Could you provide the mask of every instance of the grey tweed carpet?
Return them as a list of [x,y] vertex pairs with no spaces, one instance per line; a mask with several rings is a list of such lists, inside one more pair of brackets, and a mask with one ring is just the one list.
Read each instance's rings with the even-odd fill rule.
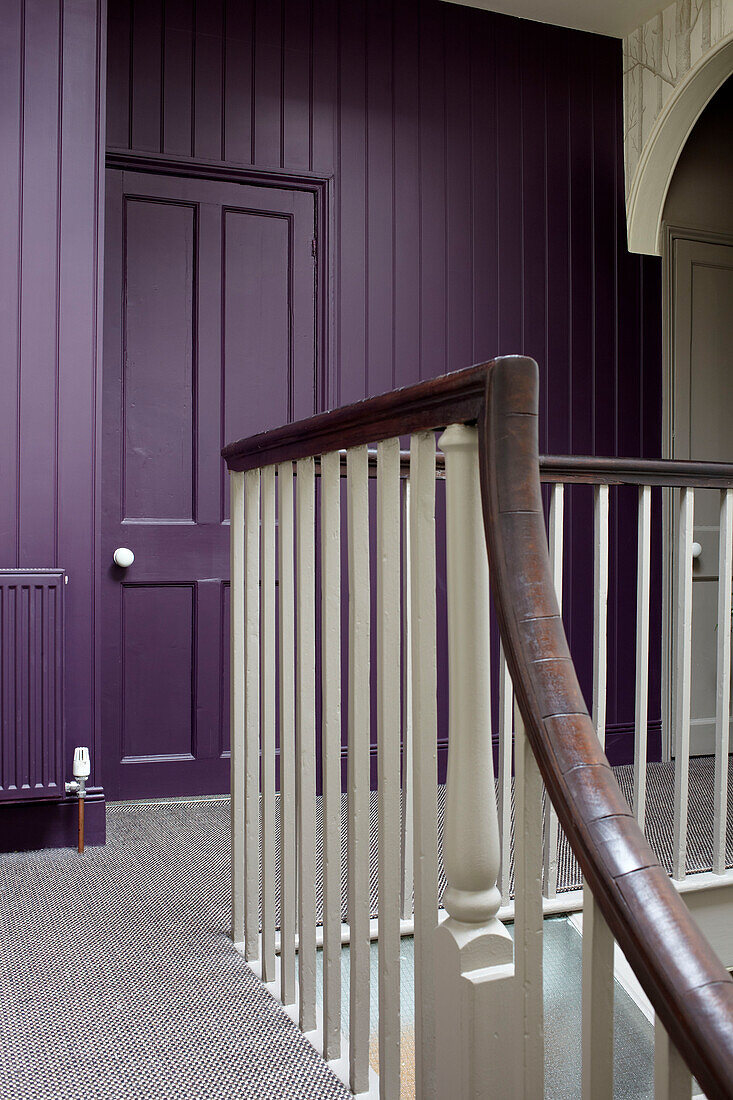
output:
[[108,807],[108,845],[78,855],[71,849],[0,856],[0,1094],[4,1100],[144,1100],[328,1098],[343,1100],[349,1095],[251,973],[228,940],[229,850],[225,802],[170,803],[161,805],[119,804]]
[[[304,1098],[346,1098],[348,1094],[246,967],[228,940],[229,874],[229,808],[227,799],[180,802],[111,804],[108,808],[108,846],[89,849],[81,858],[70,849],[0,856],[0,1095],[9,1100],[96,1100],[102,1098],[170,1100]],[[709,757],[691,760],[688,870],[710,869],[713,767]],[[672,765],[649,766],[647,835],[667,868],[671,867],[673,786]],[[559,852],[559,890],[577,888],[581,876],[566,841],[561,836]],[[376,916],[376,801],[373,797],[370,890]],[[616,769],[623,790],[630,796],[632,769]],[[439,836],[441,832],[445,790],[438,791]],[[733,822],[728,831],[728,864],[733,863]],[[320,833],[322,821],[320,798],[316,816]],[[316,878],[320,912],[320,867]]]

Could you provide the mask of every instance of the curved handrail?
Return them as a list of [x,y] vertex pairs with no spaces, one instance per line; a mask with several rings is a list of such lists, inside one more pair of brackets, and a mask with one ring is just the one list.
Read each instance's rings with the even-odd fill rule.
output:
[[505,651],[527,735],[552,801],[578,862],[609,926],[671,1038],[709,1098],[733,1098],[733,983],[682,901],[637,824],[617,784],[585,706],[568,647],[552,580],[540,489],[538,449],[538,370],[535,361],[522,357],[497,358],[488,370],[485,401],[479,435],[481,490],[493,593]]

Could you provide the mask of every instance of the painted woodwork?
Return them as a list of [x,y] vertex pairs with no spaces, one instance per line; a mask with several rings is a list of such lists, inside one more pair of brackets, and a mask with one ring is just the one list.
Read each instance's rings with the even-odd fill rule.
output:
[[[98,226],[99,171],[104,112],[101,75],[105,46],[105,5],[99,0],[66,0],[50,5],[40,0],[9,0],[0,6],[0,177],[3,199],[0,215],[0,301],[2,400],[0,407],[0,568],[65,570],[69,580],[66,591],[64,700],[66,743],[59,733],[60,771],[70,778],[74,745],[89,745],[93,769],[87,818],[87,843],[104,837],[103,816],[99,827],[97,803],[101,778],[95,676],[96,533],[98,498],[95,494],[95,449],[101,260]],[[53,806],[7,810],[2,845],[76,843],[76,804]]]
[[[659,262],[626,252],[623,194],[620,42],[429,0],[385,0],[377,5],[326,0],[206,4],[206,15],[190,3],[141,5],[135,0],[111,0],[107,145],[111,154],[175,157],[179,172],[198,161],[222,169],[263,170],[330,180],[327,231],[332,244],[319,261],[330,316],[320,342],[328,345],[318,408],[332,408],[507,352],[533,353],[542,364],[540,446],[551,452],[657,457],[660,453],[660,397]],[[615,760],[628,759],[633,735],[633,668],[624,638],[634,636],[634,604],[612,576],[609,596],[607,709],[609,750]],[[579,495],[566,509],[566,619],[584,690],[592,685],[592,572],[582,561],[593,506]],[[631,501],[609,534],[611,561],[619,559],[635,536],[635,509]],[[650,684],[650,744],[659,742],[658,683]],[[232,423],[228,441],[254,432],[243,406],[241,423]],[[652,577],[652,608],[660,581]],[[443,751],[448,728],[441,715]]]
[[[316,382],[313,233],[315,212],[312,193],[111,170],[107,173],[105,348],[103,407],[102,526],[102,696],[106,789],[115,798],[222,792],[228,790],[228,664],[229,562],[227,485],[218,452],[235,424],[278,424],[314,410]],[[126,571],[112,564],[113,549],[121,544],[132,547],[136,560]]]

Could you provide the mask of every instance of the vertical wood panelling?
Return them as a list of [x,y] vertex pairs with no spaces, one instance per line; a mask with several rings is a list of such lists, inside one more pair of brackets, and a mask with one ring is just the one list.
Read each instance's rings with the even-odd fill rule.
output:
[[279,166],[281,162],[282,130],[282,0],[257,0],[253,31],[254,41],[253,139],[254,162],[266,166]]
[[472,249],[473,341],[472,362],[480,362],[491,358],[499,346],[497,289],[498,273],[496,260],[498,227],[497,210],[498,177],[497,164],[497,96],[496,87],[495,38],[481,12],[470,12],[470,46],[472,149]]
[[339,385],[337,397],[339,403],[348,403],[367,396],[366,297],[367,293],[366,214],[365,188],[367,157],[366,119],[367,115],[365,39],[366,27],[365,0],[354,0],[340,8],[339,25],[339,80],[340,96],[338,123],[340,194],[336,243],[339,259],[336,305],[339,328]]
[[[250,0],[197,6],[192,58],[186,48],[190,0],[165,3],[165,28],[159,27],[158,0],[149,6],[127,0],[111,0],[110,75],[110,142],[127,146],[125,119],[132,119],[132,149],[158,148],[162,116],[165,152],[182,152],[190,104],[194,102],[192,146],[200,157],[334,175],[334,375],[324,401],[329,407],[502,353],[525,351],[538,357],[543,369],[541,445],[554,452],[636,453],[640,445],[640,417],[650,422],[644,434],[658,442],[659,362],[659,264],[626,253],[620,149],[621,49],[616,41],[426,0],[381,0],[376,4],[330,0]],[[614,395],[630,402],[623,418],[616,417]],[[573,530],[588,517],[569,518]]]
[[223,0],[207,0],[195,5],[194,102],[194,156],[208,160],[219,160],[222,156],[222,120],[223,18]]
[[225,30],[223,88],[223,139],[222,158],[233,162],[248,163],[252,158],[252,101],[253,79],[253,48],[252,25],[254,0],[228,0],[225,13]]
[[474,149],[472,144],[470,99],[471,89],[471,69],[467,63],[470,14],[462,6],[459,19],[446,20],[445,138],[446,176],[446,233],[447,369],[455,370],[472,361],[473,305],[471,282],[472,264],[463,262],[472,255],[472,165]]
[[[394,388],[393,351],[393,289],[394,267],[392,262],[394,230],[393,181],[393,134],[392,9],[391,0],[375,0],[367,6],[366,33],[367,56],[366,89],[367,98],[366,237],[367,271],[366,284],[367,393],[385,392]],[[370,264],[369,257],[385,257],[385,263]],[[384,216],[374,217],[369,212],[384,211]]]
[[193,0],[167,0],[165,8],[165,20],[163,50],[163,97],[162,140],[164,152],[171,154],[189,155],[193,153],[192,87],[194,42],[193,25]]
[[0,526],[0,561],[9,566],[17,565],[17,519],[19,503],[17,470],[18,456],[18,432],[17,413],[19,389],[19,296],[20,292],[19,265],[22,241],[20,219],[23,177],[22,133],[24,120],[23,104],[24,26],[22,6],[4,4],[0,9],[0,101],[4,105],[0,115],[0,138],[4,152],[0,162],[0,183],[4,200],[0,206],[0,238],[4,243],[0,253],[0,324],[2,332],[3,400],[0,404],[0,468],[4,471],[0,481],[0,512],[6,519]]
[[446,284],[446,226],[447,204],[446,188],[445,77],[445,21],[448,17],[446,4],[428,5],[420,7],[419,78],[420,208],[420,276],[421,314],[420,349],[420,378],[431,378],[447,371],[446,327],[447,309]]
[[280,162],[295,169],[309,170],[311,161],[311,136],[310,121],[312,106],[310,86],[311,80],[311,32],[312,6],[310,0],[284,0],[283,15],[283,59],[282,144]]
[[[55,559],[56,451],[58,368],[57,356],[60,169],[59,96],[61,29],[61,12],[57,9],[50,10],[41,0],[28,0],[25,6],[24,35],[23,130],[22,271],[20,302],[20,360],[22,365],[18,409],[20,425],[18,490],[21,499],[29,503],[20,510],[18,548],[20,565],[44,565]],[[43,71],[52,91],[37,76]]]
[[[95,426],[99,277],[99,235],[100,69],[104,62],[104,12],[98,0],[79,0],[49,5],[40,0],[16,0],[0,10],[0,127],[3,206],[0,216],[0,324],[3,334],[0,362],[4,393],[0,415],[0,566],[65,568],[69,575],[67,596],[65,714],[76,743],[90,744],[95,783],[98,779],[94,684]],[[118,114],[129,112],[125,81],[121,80],[124,102],[111,112],[121,138],[128,140],[127,126]],[[122,40],[111,70],[118,74],[126,62]],[[129,11],[123,11],[124,28],[129,32]]]
[[507,23],[502,45],[501,76],[497,76],[497,110],[498,116],[497,149],[498,187],[497,204],[498,312],[499,320],[498,331],[499,347],[512,348],[522,353],[522,175],[521,150],[521,132],[520,31],[516,22]]
[[[502,353],[526,351],[542,363],[541,448],[558,453],[658,454],[661,389],[659,261],[626,253],[621,146],[621,46],[614,40],[426,0],[381,0],[374,4],[336,0],[246,0],[198,6],[196,40],[189,60],[185,45],[189,0],[165,3],[163,29],[155,24],[159,1],[140,15],[140,0],[110,0],[110,143],[127,148],[132,120],[132,149],[154,148],[162,136],[165,152],[181,151],[193,102],[191,146],[199,156],[331,176],[333,261],[329,303],[333,340],[322,404],[330,407]],[[591,576],[572,566],[570,550],[584,539],[590,525],[590,500],[568,503],[567,622],[583,685],[591,693]],[[609,607],[609,722],[633,721],[633,674],[622,698],[613,662],[632,659],[632,647],[620,643],[631,620],[622,595],[611,591]],[[650,673],[650,721],[658,716],[658,683]],[[617,560],[622,534],[613,529],[609,553]],[[162,69],[156,80],[151,68],[154,55]]]
[[130,71],[132,84],[130,109],[132,144],[134,148],[157,152],[161,150],[162,86],[163,0],[132,0],[131,18],[132,22]]

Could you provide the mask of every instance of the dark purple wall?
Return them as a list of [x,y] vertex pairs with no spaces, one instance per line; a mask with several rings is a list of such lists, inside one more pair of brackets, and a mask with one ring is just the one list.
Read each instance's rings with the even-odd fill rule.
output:
[[0,568],[61,568],[67,570],[65,711],[66,717],[66,774],[70,776],[70,755],[75,744],[86,744],[97,758],[94,676],[95,512],[95,423],[99,276],[98,207],[102,105],[99,90],[104,41],[103,0],[4,0],[0,5],[0,281],[0,374],[2,381],[0,417]]
[[[332,341],[326,403],[334,406],[510,351],[532,354],[542,370],[541,447],[548,452],[659,456],[661,441],[660,261],[627,254],[623,197],[621,41],[574,32],[432,0],[208,0],[109,0],[108,145],[115,148],[315,173],[334,178]],[[623,583],[612,585],[609,614],[609,724],[624,736],[633,716],[634,583],[635,537],[627,506],[613,523],[611,557],[622,569]],[[566,617],[582,680],[590,684],[592,583],[591,506],[589,494],[566,507],[574,551],[566,560]],[[658,703],[653,693],[649,717],[659,719]]]

